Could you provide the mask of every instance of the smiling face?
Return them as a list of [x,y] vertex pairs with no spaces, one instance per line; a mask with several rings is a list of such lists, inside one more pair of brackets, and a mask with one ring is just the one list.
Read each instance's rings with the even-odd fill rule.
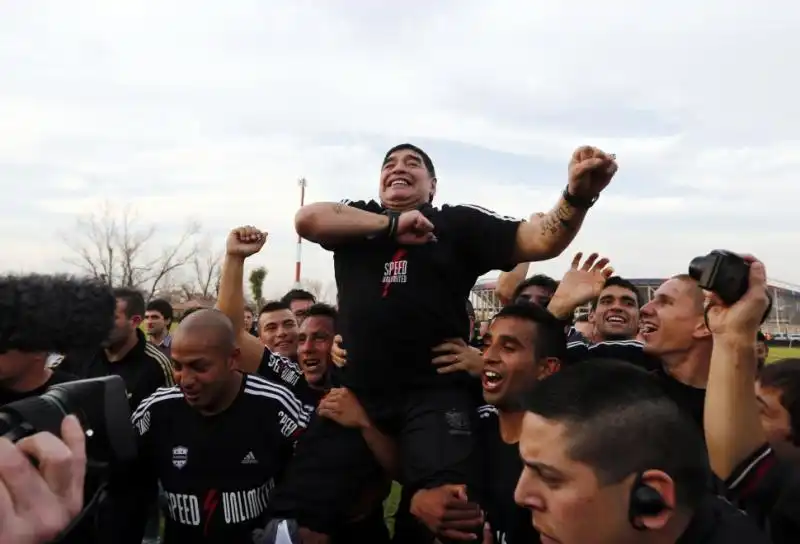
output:
[[319,316],[315,315],[306,318],[300,328],[298,352],[298,362],[307,382],[312,386],[319,387],[324,384],[330,358],[331,350],[335,333],[333,320],[326,316]]
[[259,337],[264,344],[269,350],[294,360],[297,355],[298,336],[296,319],[293,313],[289,309],[285,309],[262,313],[259,317]]
[[381,172],[379,193],[382,204],[387,208],[398,211],[410,210],[430,201],[435,193],[436,187],[436,180],[427,169],[421,155],[412,149],[402,148],[394,151],[387,156],[383,164]]
[[598,298],[596,306],[590,317],[591,322],[595,325],[595,333],[600,340],[615,340],[630,339],[636,336],[639,326],[639,311],[637,294],[620,285],[612,285],[604,288]]
[[669,355],[688,351],[699,337],[707,336],[703,318],[703,295],[694,280],[678,277],[665,281],[656,291],[652,300],[642,307],[640,314],[640,336],[645,344],[645,349],[648,353],[662,357]]
[[516,317],[497,317],[491,324],[489,330],[484,337],[484,367],[482,377],[483,399],[488,403],[503,409],[514,410],[521,395],[532,388],[538,379],[557,369],[557,360],[538,361],[535,343],[537,326],[534,322]]

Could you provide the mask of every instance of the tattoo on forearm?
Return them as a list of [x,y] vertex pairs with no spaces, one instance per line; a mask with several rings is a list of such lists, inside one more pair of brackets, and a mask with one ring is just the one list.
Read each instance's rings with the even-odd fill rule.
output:
[[563,233],[564,231],[573,229],[571,222],[574,216],[574,210],[567,202],[560,202],[557,207],[543,217],[541,225],[541,233],[546,236],[557,236]]
[[346,205],[342,203],[337,203],[336,205],[335,203],[333,210],[335,214],[341,214],[345,211]]

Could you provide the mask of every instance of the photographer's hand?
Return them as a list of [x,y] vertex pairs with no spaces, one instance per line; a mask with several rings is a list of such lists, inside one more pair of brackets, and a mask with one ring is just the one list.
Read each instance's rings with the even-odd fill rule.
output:
[[[0,438],[0,544],[37,544],[51,541],[59,535],[83,509],[83,491],[86,463],[85,437],[77,418],[69,416],[63,420],[61,431],[63,441],[50,433],[42,432],[26,438],[14,444],[4,438]],[[35,459],[38,464],[38,471],[28,459]]]
[[767,292],[766,273],[764,265],[751,256],[744,256],[750,264],[749,288],[743,297],[733,305],[727,306],[713,293],[706,293],[706,309],[707,325],[713,337],[713,344],[704,413],[704,429],[712,468],[717,476],[723,480],[728,478],[736,467],[766,442],[766,437],[761,424],[754,384],[756,376],[756,335],[769,303]]

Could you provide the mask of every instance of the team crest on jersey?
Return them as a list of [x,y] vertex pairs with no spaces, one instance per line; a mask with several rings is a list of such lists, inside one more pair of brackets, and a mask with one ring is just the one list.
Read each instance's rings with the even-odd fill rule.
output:
[[450,429],[450,434],[470,434],[470,421],[468,415],[463,412],[455,410],[449,410],[445,415],[446,422]]
[[179,469],[183,468],[186,465],[188,453],[188,448],[181,446],[177,446],[172,449],[172,462],[175,467]]

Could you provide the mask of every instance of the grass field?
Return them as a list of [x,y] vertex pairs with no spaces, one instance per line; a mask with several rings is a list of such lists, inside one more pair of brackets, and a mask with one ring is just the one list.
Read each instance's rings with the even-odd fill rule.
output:
[[781,347],[773,346],[775,347],[770,347],[768,356],[767,363],[773,362],[780,359],[787,358],[800,358],[800,347]]

